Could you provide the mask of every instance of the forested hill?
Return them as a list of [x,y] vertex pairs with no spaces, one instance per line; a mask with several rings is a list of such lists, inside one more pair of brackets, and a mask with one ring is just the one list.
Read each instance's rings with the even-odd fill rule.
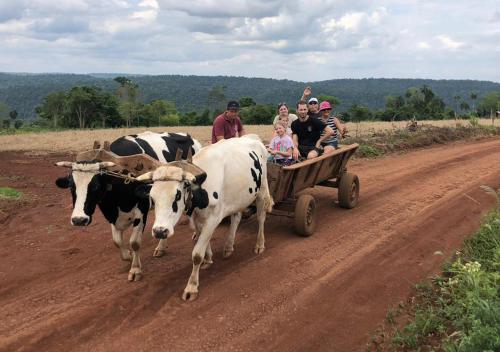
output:
[[403,95],[408,88],[427,85],[450,106],[455,106],[454,96],[460,96],[462,101],[469,101],[470,92],[477,92],[479,100],[489,91],[500,91],[500,83],[485,81],[463,80],[392,79],[339,79],[316,82],[300,82],[287,80],[218,76],[196,76],[162,75],[157,76],[110,74],[81,75],[73,74],[20,74],[0,73],[0,102],[7,104],[9,108],[17,110],[21,118],[36,118],[35,109],[49,93],[68,90],[75,86],[88,85],[97,86],[113,93],[118,87],[118,83],[112,79],[117,76],[126,76],[139,86],[141,100],[146,103],[156,99],[164,99],[174,102],[179,112],[200,111],[208,106],[208,92],[216,86],[226,86],[225,95],[227,99],[238,99],[245,96],[251,97],[258,103],[264,104],[268,103],[275,104],[284,100],[293,105],[301,95],[305,85],[312,85],[314,95],[333,95],[341,100],[340,111],[347,109],[354,103],[362,104],[372,109],[384,108],[385,97],[389,95]]

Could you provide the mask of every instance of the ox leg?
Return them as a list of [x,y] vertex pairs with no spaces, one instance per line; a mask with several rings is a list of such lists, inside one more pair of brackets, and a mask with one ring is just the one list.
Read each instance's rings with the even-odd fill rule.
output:
[[192,253],[193,269],[189,279],[188,283],[183,292],[182,299],[191,301],[196,299],[198,295],[199,277],[199,270],[205,256],[206,251],[209,244],[214,231],[218,224],[218,222],[213,220],[207,222],[203,228],[195,245]]
[[167,243],[167,239],[161,239],[158,244],[154,251],[153,256],[154,257],[158,258],[161,257],[166,254]]
[[265,249],[264,225],[266,217],[266,213],[272,206],[272,201],[266,188],[257,198],[256,201],[257,210],[258,230],[257,239],[254,251],[257,254],[261,254]]
[[209,240],[205,254],[205,256],[202,265],[201,264],[201,269],[207,269],[213,264],[212,255],[213,255],[210,242]]
[[192,239],[194,243],[195,242],[198,240],[199,235],[201,231],[200,225],[194,220],[194,214],[193,216],[189,218],[189,223],[190,227],[193,231]]
[[227,258],[231,256],[234,250],[234,246],[235,236],[236,232],[242,217],[242,212],[236,213],[231,215],[231,220],[229,232],[224,248],[223,257]]
[[142,240],[142,235],[144,228],[145,224],[143,218],[136,218],[130,239],[130,246],[132,250],[132,262],[128,277],[128,281],[139,281],[142,277],[142,268],[140,258],[140,248]]
[[130,261],[131,259],[131,255],[129,250],[123,244],[123,232],[122,230],[118,230],[114,224],[111,224],[112,236],[115,246],[119,248],[120,252],[121,259],[125,261]]

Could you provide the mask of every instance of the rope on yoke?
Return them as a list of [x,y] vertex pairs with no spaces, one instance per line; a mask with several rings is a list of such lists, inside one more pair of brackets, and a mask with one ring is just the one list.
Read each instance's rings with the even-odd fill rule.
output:
[[124,183],[128,185],[131,181],[135,181],[136,180],[134,176],[133,177],[131,173],[125,174],[123,174],[116,172],[108,170],[101,170],[100,173],[101,175],[106,174],[115,177],[124,179]]

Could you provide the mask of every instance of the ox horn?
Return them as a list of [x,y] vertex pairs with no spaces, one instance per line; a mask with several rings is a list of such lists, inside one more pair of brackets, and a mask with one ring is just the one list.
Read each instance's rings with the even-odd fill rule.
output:
[[180,148],[178,148],[176,152],[175,161],[180,161],[182,158],[183,150]]
[[151,172],[148,172],[144,174],[137,177],[136,178],[137,181],[145,181],[152,180],[153,172],[149,171]]
[[61,162],[56,162],[55,165],[57,166],[69,168],[72,168],[73,162],[67,161],[59,161]]
[[104,161],[106,162],[99,162],[99,168],[107,168],[112,167],[116,165],[114,162]]
[[183,179],[188,181],[192,183],[196,181],[196,178],[192,173],[188,172],[184,172],[182,176]]
[[187,159],[186,157],[187,162],[192,163],[192,148],[190,147],[187,154]]

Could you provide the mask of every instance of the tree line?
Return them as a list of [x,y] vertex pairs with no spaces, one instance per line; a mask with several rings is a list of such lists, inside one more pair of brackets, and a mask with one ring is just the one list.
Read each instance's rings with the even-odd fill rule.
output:
[[[205,108],[201,111],[180,112],[173,101],[162,99],[155,99],[147,103],[142,100],[142,89],[135,79],[120,76],[113,79],[115,86],[111,92],[96,86],[83,85],[73,87],[67,90],[50,93],[43,98],[42,103],[35,108],[38,118],[34,124],[45,127],[58,128],[93,128],[153,126],[198,125],[211,125],[214,117],[224,111],[228,98],[228,86],[216,85],[207,90],[205,100]],[[457,94],[454,98],[455,106],[449,106],[428,86],[424,84],[420,87],[410,87],[402,95],[386,95],[384,108],[374,109],[361,104],[354,103],[344,110],[337,108],[343,104],[339,97],[325,94],[316,95],[320,101],[328,100],[334,106],[337,114],[346,122],[367,120],[382,121],[408,120],[414,118],[419,120],[440,119],[474,116],[488,116],[492,113],[500,110],[500,92],[491,92],[480,98],[478,92],[472,90],[467,96],[467,101]],[[276,104],[257,103],[253,97],[244,96],[239,98],[241,108],[240,116],[245,124],[271,124],[277,112]],[[17,110],[10,110],[6,104],[0,102],[0,118],[4,128],[12,127],[21,128],[23,121],[17,119],[18,114]],[[295,112],[294,105],[289,105],[291,112]]]
[[[396,79],[339,79],[316,82],[300,82],[288,80],[220,76],[142,75],[125,75],[131,80],[140,87],[138,100],[147,103],[157,100],[172,101],[181,115],[194,111],[200,114],[207,108],[213,110],[213,104],[209,100],[216,97],[216,93],[210,99],[207,93],[215,87],[226,87],[224,94],[228,100],[238,100],[242,97],[251,97],[260,104],[269,104],[274,105],[278,102],[286,102],[293,107],[306,85],[312,86],[314,95],[324,94],[339,97],[340,103],[337,107],[337,111],[346,111],[354,104],[359,104],[375,111],[385,108],[385,97],[404,95],[408,88],[426,85],[448,105],[457,110],[456,106],[466,102],[472,108],[474,101],[470,99],[470,92],[477,92],[477,102],[491,91],[500,91],[500,83],[485,81],[462,80]],[[114,95],[119,84],[113,79],[124,75],[98,74],[89,75],[75,74],[18,74],[0,73],[0,102],[4,102],[10,109],[18,112],[18,120],[35,120],[38,116],[34,108],[41,105],[44,98],[52,92],[67,92],[74,87],[82,86],[97,87]],[[456,100],[456,95],[462,98]]]

